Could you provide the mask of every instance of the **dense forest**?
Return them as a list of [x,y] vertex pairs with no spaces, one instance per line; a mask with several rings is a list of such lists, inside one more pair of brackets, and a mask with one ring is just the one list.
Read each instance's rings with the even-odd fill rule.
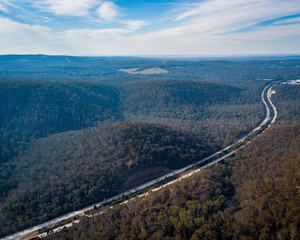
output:
[[[117,57],[113,58],[99,57],[93,58],[81,57],[32,55],[0,56],[0,227],[0,237],[55,217],[67,212],[95,203],[175,169],[196,161],[229,144],[250,131],[263,119],[265,112],[259,95],[264,87],[273,80],[293,79],[299,75],[300,60],[290,58],[252,60],[248,59],[150,59]],[[278,122],[283,125],[299,123],[299,86],[281,85],[274,87],[276,93],[272,98],[279,111]],[[146,69],[159,66],[167,73],[146,75],[139,74],[133,75],[118,70],[129,68]],[[228,188],[233,189],[233,181]]]
[[140,199],[136,199],[124,205],[117,205],[112,209],[107,207],[102,214],[91,219],[87,218],[73,228],[67,229],[57,234],[50,235],[47,239],[192,239],[288,239],[297,240],[300,232],[299,192],[299,173],[300,167],[299,156],[300,124],[291,126],[277,127],[268,131],[236,154],[236,156],[221,163],[203,170],[196,175],[160,190]]
[[185,132],[158,124],[142,123],[120,123],[117,124],[73,132],[61,133],[35,141],[27,152],[9,164],[11,171],[10,181],[15,189],[9,189],[9,185],[1,185],[1,199],[4,204],[1,208],[0,227],[2,233],[8,233],[8,229],[16,230],[23,227],[39,223],[63,213],[80,208],[116,194],[120,191],[124,191],[155,177],[174,169],[182,167],[210,153],[210,149],[205,142],[194,134]]
[[300,85],[280,84],[274,87],[276,92],[277,93],[272,96],[274,103],[277,107],[278,111],[278,116],[277,123],[282,124],[292,124],[299,123],[300,115],[300,103],[299,99],[300,95]]
[[0,81],[0,116],[0,139],[1,143],[0,150],[0,164],[10,159],[30,143],[34,139],[48,136],[51,134],[66,131],[80,129],[91,126],[96,126],[99,122],[108,121],[112,121],[116,119],[120,119],[119,102],[119,94],[118,89],[112,86],[90,82],[67,82],[59,83],[55,82],[23,81]]
[[[137,80],[117,85],[90,82],[66,81],[62,82],[46,81],[0,81],[1,89],[0,105],[1,119],[1,158],[0,171],[1,235],[6,234],[46,220],[72,210],[77,209],[111,196],[125,189],[120,183],[132,175],[132,179],[127,182],[127,189],[135,181],[135,174],[145,181],[149,179],[147,175],[154,177],[193,162],[213,151],[220,148],[249,131],[263,118],[263,107],[260,102],[259,93],[262,83],[256,83],[256,88],[248,89],[214,83],[195,81],[161,80]],[[113,128],[121,126],[111,124],[123,121],[131,121],[128,126],[129,130],[122,134]],[[137,150],[139,144],[151,139],[147,151]],[[130,141],[117,137],[121,134],[126,136],[135,135]],[[164,130],[169,128],[178,131],[181,135]],[[152,128],[150,123],[162,123]],[[114,140],[109,140],[110,134],[114,134]],[[166,135],[166,139],[161,139],[161,133]],[[143,121],[148,123],[139,123],[135,121]],[[138,172],[143,168],[144,174]],[[82,129],[66,133],[62,132]],[[148,173],[145,168],[151,168]],[[142,183],[139,179],[136,183]]]
[[[155,80],[149,81],[136,81],[118,85],[111,85],[92,82],[77,82],[14,81],[0,81],[0,112],[1,116],[0,125],[0,132],[1,148],[0,163],[7,161],[27,147],[32,140],[65,131],[81,129],[109,122],[124,121],[139,121],[156,122],[187,127],[202,130],[199,125],[205,124],[205,120],[215,118],[209,122],[216,122],[224,116],[232,119],[232,129],[236,129],[240,121],[249,125],[242,130],[246,131],[260,120],[264,111],[258,97],[261,84],[257,84],[256,89],[250,91],[230,86],[198,81]],[[229,136],[236,137],[236,135],[224,133]]]
[[133,121],[137,121],[156,122],[170,125],[185,129],[191,129],[198,134],[217,147],[230,143],[238,136],[250,131],[262,118],[264,111],[260,98],[260,93],[264,83],[254,81],[247,86],[241,87],[236,87],[228,85],[211,83],[200,81],[162,80],[145,80],[141,81],[134,81],[128,82],[122,85],[121,97],[124,109],[123,114],[126,120]]
[[[124,85],[124,104],[127,108],[126,110],[127,114],[142,115],[152,115],[158,112],[158,115],[165,114],[164,118],[182,118],[177,114],[185,114],[184,108],[191,111],[194,111],[189,114],[193,115],[197,114],[197,109],[198,111],[200,106],[204,108],[210,105],[224,103],[229,104],[236,103],[240,100],[241,94],[241,89],[239,88],[226,85],[213,84],[205,82],[193,81],[158,80],[154,81],[148,80],[142,81],[132,81]],[[168,114],[173,114],[175,115],[168,116]]]

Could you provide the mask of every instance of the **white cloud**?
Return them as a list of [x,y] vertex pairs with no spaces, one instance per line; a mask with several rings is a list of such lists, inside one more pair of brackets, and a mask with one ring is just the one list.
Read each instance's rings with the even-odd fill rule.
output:
[[3,11],[1,12],[8,13],[8,9],[7,6],[11,6],[12,5],[9,0],[0,0],[0,12]]
[[71,29],[66,31],[56,32],[49,28],[38,25],[30,25],[16,22],[4,17],[0,17],[0,31],[3,37],[0,38],[0,54],[15,54],[29,53],[58,54],[81,55],[108,55],[115,48],[119,49],[121,40],[124,34],[131,32],[131,30],[119,28],[101,29]]
[[99,1],[97,0],[41,0],[37,1],[36,6],[44,10],[54,13],[55,15],[68,16],[85,16],[89,14],[89,10],[97,5]]
[[254,25],[260,22],[284,16],[295,14],[300,12],[300,5],[298,0],[287,1],[275,0],[250,0],[246,1],[242,0],[210,0],[186,6],[182,8],[179,14],[175,17],[175,21],[179,21],[186,20],[188,25],[193,25],[197,27],[198,31],[210,31],[213,33],[218,33],[236,30]]
[[126,29],[127,28],[134,31],[139,29],[144,26],[148,25],[149,24],[142,20],[129,20],[122,22],[126,25]]
[[118,18],[119,12],[118,8],[113,2],[107,1],[103,1],[105,2],[102,2],[97,10],[98,16],[103,20],[108,22],[116,20],[117,16]]
[[0,53],[38,53],[43,52],[45,48],[49,49],[58,47],[57,50],[61,48],[56,45],[57,40],[55,35],[50,28],[37,25],[30,25],[16,22],[4,17],[0,17],[0,31],[2,36],[0,39]]
[[126,46],[127,51],[131,50],[131,54],[156,55],[164,54],[169,55],[205,55],[250,54],[275,54],[300,53],[300,47],[298,43],[300,39],[300,32],[294,29],[300,29],[300,23],[299,25],[289,26],[280,26],[278,29],[276,26],[272,26],[249,33],[239,33],[228,35],[212,35],[200,33],[191,33],[184,30],[186,29],[176,28],[168,29],[145,34],[127,37],[122,39],[122,43]]
[[0,13],[1,11],[7,13],[8,10],[7,9],[4,5],[0,3]]
[[91,41],[100,43],[99,42],[103,40],[113,40],[131,31],[124,29],[113,28],[111,29],[74,29],[65,31],[65,36],[67,37],[70,42],[72,42],[76,43],[78,40],[83,41],[89,42]]
[[259,27],[253,32],[234,33],[229,35],[219,36],[215,36],[215,38],[224,39],[231,39],[239,41],[239,40],[248,41],[246,42],[254,41],[252,42],[259,41],[275,41],[279,40],[283,38],[296,37],[300,37],[300,23],[296,23],[298,24],[284,25],[273,25],[265,27]]
[[[0,31],[3,35],[0,39],[0,54],[17,53],[32,53],[55,54],[78,55],[156,55],[164,54],[169,55],[193,55],[259,53],[257,54],[278,53],[290,53],[300,52],[299,39],[296,35],[300,33],[294,29],[300,29],[300,24],[284,26],[277,25],[258,29],[253,33],[239,33],[228,35],[212,35],[199,32],[193,32],[188,26],[167,29],[139,35],[134,34],[133,30],[126,28],[94,29],[70,29],[66,31],[56,32],[49,28],[38,25],[31,25],[15,22],[7,18],[0,17]],[[293,35],[295,40],[282,39]],[[269,40],[276,39],[276,41]]]
[[275,22],[275,24],[291,24],[300,23],[300,17],[295,17],[297,18],[292,18],[281,20]]

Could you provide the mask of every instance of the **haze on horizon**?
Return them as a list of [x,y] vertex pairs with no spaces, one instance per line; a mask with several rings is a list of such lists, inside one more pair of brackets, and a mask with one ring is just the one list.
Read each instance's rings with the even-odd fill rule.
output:
[[197,0],[162,0],[156,1],[142,0],[33,0],[0,0],[0,54],[44,54],[90,56],[139,55],[183,55],[192,56],[260,54],[300,54],[300,0],[294,0]]

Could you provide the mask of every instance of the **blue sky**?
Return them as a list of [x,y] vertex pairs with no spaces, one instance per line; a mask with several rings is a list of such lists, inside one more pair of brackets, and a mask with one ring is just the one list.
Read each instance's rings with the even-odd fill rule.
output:
[[88,56],[159,55],[178,55],[201,56],[215,55],[266,54],[300,54],[300,0],[183,0],[179,1],[159,0],[49,0],[0,0],[0,54],[55,54]]

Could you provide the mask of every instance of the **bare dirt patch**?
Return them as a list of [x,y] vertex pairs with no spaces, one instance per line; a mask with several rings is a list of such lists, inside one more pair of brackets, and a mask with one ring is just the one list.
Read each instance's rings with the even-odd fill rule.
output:
[[144,69],[139,71],[138,68],[124,69],[120,69],[118,70],[129,74],[140,74],[144,75],[159,74],[165,74],[169,72],[170,71],[157,67],[153,67],[155,68],[150,68]]

